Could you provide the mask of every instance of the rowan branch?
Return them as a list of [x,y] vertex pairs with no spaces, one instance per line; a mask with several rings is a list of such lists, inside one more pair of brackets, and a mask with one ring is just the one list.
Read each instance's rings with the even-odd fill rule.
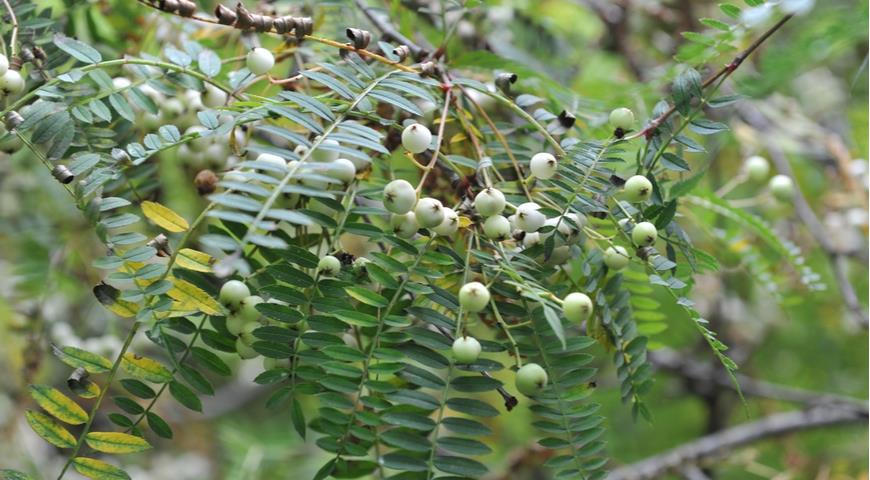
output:
[[794,432],[831,426],[853,424],[866,424],[868,417],[867,404],[859,406],[840,405],[834,408],[830,405],[803,410],[774,414],[757,421],[736,426],[695,440],[655,456],[617,469],[611,472],[606,480],[646,480],[660,477],[668,473],[678,473],[687,466],[694,465],[719,458],[736,449],[761,440],[785,435]]
[[[771,36],[793,17],[793,15],[786,15],[757,39],[748,47],[737,55],[733,60],[724,66],[717,72],[702,82],[701,87],[701,91],[712,85],[719,80],[726,78],[736,71],[743,62]],[[625,137],[626,141],[640,137],[650,138],[655,132],[661,124],[665,122],[676,110],[676,106],[672,105],[663,113],[651,121],[648,125],[638,132]]]

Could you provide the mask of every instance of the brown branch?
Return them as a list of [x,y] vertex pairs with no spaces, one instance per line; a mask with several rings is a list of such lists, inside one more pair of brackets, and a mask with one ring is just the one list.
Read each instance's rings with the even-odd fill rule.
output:
[[[793,15],[789,15],[782,17],[778,22],[759,37],[747,48],[741,52],[730,62],[724,66],[717,72],[702,82],[701,86],[702,91],[719,80],[729,76],[756,50],[771,36],[784,25],[787,21],[791,19]],[[650,138],[655,132],[661,124],[665,122],[676,110],[676,106],[672,105],[663,113],[654,119],[644,128],[638,132],[624,138],[629,140],[641,137]]]
[[851,424],[866,424],[868,417],[867,404],[859,406],[823,406],[810,409],[774,414],[757,421],[736,426],[714,434],[708,435],[647,459],[617,469],[611,472],[606,480],[646,480],[660,477],[668,473],[677,472],[689,465],[694,465],[718,458],[736,449],[761,440],[785,435],[794,432],[831,426]]
[[[853,317],[856,324],[864,329],[868,329],[868,315],[867,310],[861,303],[848,276],[846,260],[846,253],[836,248],[829,239],[829,234],[814,212],[799,188],[795,188],[793,202],[796,214],[816,241],[821,249],[825,252],[846,308]],[[740,109],[740,114],[749,125],[761,132],[765,132],[772,129],[772,124],[759,110],[747,102]],[[779,173],[795,179],[794,172],[785,154],[780,147],[773,142],[766,140],[766,148],[772,161]],[[762,138],[770,138],[770,135],[762,135]]]

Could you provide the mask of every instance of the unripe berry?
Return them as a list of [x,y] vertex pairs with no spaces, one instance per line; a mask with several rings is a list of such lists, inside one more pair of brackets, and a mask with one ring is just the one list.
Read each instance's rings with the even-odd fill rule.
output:
[[245,298],[241,301],[241,306],[238,314],[245,323],[255,322],[261,319],[261,313],[256,308],[257,305],[264,302],[263,298],[259,296],[253,295]]
[[340,152],[336,149],[341,146],[338,141],[330,139],[324,139],[311,154],[312,161],[317,162],[331,162],[339,158]]
[[540,233],[536,232],[531,233],[527,233],[523,236],[522,243],[524,248],[530,248],[537,245],[541,244],[542,241]]
[[760,182],[766,179],[770,171],[770,166],[768,161],[763,157],[757,155],[749,157],[745,162],[744,165],[745,172],[752,181],[756,182]]
[[506,203],[505,198],[502,192],[492,187],[487,187],[479,193],[476,196],[474,200],[474,208],[482,217],[488,217],[499,214],[504,210]]
[[578,292],[573,292],[566,296],[563,301],[563,311],[566,318],[573,322],[581,322],[587,320],[592,312],[593,306],[591,299],[586,294]]
[[291,362],[289,358],[279,359],[272,358],[268,357],[263,357],[263,366],[264,370],[270,370],[278,368],[282,368],[289,369],[291,366]]
[[478,282],[469,282],[462,286],[459,292],[459,303],[463,310],[473,313],[479,312],[485,309],[491,299],[490,294],[486,286]]
[[566,245],[558,246],[553,249],[550,255],[544,259],[544,265],[549,266],[554,266],[561,265],[567,262],[572,256],[571,247]]
[[620,270],[626,267],[629,263],[630,258],[626,249],[621,246],[617,246],[613,247],[608,247],[604,254],[604,262],[607,267],[614,270]]
[[331,255],[326,255],[319,260],[317,270],[321,275],[328,276],[334,276],[338,275],[341,269],[341,264],[339,260],[335,257]]
[[657,229],[651,222],[640,222],[632,229],[631,236],[634,243],[639,246],[648,246],[653,244],[657,237]]
[[414,212],[419,225],[424,228],[430,228],[440,225],[444,218],[444,214],[443,207],[440,201],[433,198],[427,197],[419,200],[416,205]]
[[535,154],[531,159],[529,165],[532,175],[542,179],[548,179],[554,176],[558,168],[558,163],[555,157],[548,153],[543,152]]
[[794,184],[791,178],[785,175],[779,174],[771,178],[768,185],[771,192],[776,199],[784,202],[792,200],[795,192]]
[[201,125],[195,125],[186,129],[184,133],[185,136],[191,135],[195,137],[188,144],[193,152],[203,152],[207,147],[211,145],[214,139],[211,136],[205,135],[210,131]]
[[262,153],[256,159],[256,161],[269,166],[262,169],[262,170],[271,176],[282,177],[286,174],[287,166],[287,162],[282,158],[276,155],[267,153]]
[[634,113],[630,109],[622,107],[612,110],[609,117],[610,124],[615,128],[617,128],[626,131],[630,130],[635,121]]
[[419,225],[414,212],[409,212],[404,214],[392,214],[390,220],[390,225],[393,231],[398,237],[407,239],[413,237],[417,232]]
[[20,93],[24,90],[25,82],[23,78],[19,72],[14,70],[8,70],[0,79],[0,90],[13,95]]
[[201,96],[201,100],[204,106],[212,109],[222,107],[225,105],[228,97],[227,93],[219,88],[209,83],[205,83],[205,90]]
[[256,47],[249,51],[246,58],[246,67],[255,75],[262,75],[271,70],[275,63],[274,55],[268,50],[260,47]]
[[543,226],[547,220],[545,215],[539,211],[540,207],[539,205],[533,202],[528,202],[518,206],[516,212],[517,220],[517,226],[522,230],[528,233],[535,232]]
[[414,187],[408,182],[401,179],[392,181],[384,187],[384,205],[385,209],[393,213],[401,215],[410,212],[417,201],[417,194]]
[[239,309],[242,300],[250,295],[250,290],[243,282],[236,280],[228,280],[221,288],[219,295],[219,299],[221,303],[235,311]]
[[629,178],[623,187],[626,200],[633,203],[643,202],[649,200],[652,196],[653,190],[652,183],[645,177],[641,175],[636,175]]
[[229,332],[233,335],[237,336],[241,333],[244,326],[247,322],[237,313],[232,313],[226,317],[226,327]]
[[235,344],[237,352],[242,359],[251,359],[259,356],[259,353],[243,341],[241,336],[237,338]]
[[8,70],[9,65],[8,58],[4,55],[0,54],[0,76],[3,76]]
[[501,241],[508,239],[511,234],[511,227],[508,219],[500,215],[495,215],[486,219],[483,225],[484,234],[492,240]]
[[473,337],[466,336],[456,338],[453,343],[452,348],[453,355],[457,363],[464,364],[469,364],[474,362],[478,359],[481,352],[481,344]]
[[539,365],[535,363],[529,363],[517,370],[515,383],[518,391],[527,396],[535,396],[548,384],[548,376],[546,371]]
[[583,229],[587,223],[587,219],[584,215],[571,212],[565,215],[562,223],[567,225],[570,229],[570,232],[566,239],[569,243],[575,243],[584,240],[584,234]]
[[430,228],[435,234],[443,236],[450,236],[456,233],[459,227],[459,216],[453,209],[446,207],[443,208],[444,214],[444,218],[440,225]]
[[354,180],[356,173],[356,168],[353,162],[347,159],[339,158],[334,161],[329,163],[329,168],[326,173],[326,175],[341,181],[345,184],[348,184]]
[[402,145],[409,151],[414,154],[422,153],[428,149],[432,140],[432,135],[428,128],[421,124],[416,123],[408,126],[402,131]]

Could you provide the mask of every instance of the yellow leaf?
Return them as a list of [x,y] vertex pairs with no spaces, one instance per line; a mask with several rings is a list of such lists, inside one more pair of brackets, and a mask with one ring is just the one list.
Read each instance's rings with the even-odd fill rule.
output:
[[158,362],[152,359],[127,352],[124,355],[121,367],[129,374],[139,379],[155,383],[166,383],[172,380],[173,376],[171,372],[164,366]]
[[208,315],[217,315],[223,312],[219,303],[203,290],[191,283],[181,279],[173,279],[173,288],[167,292],[167,295],[178,302],[177,309],[184,310],[199,311]]
[[201,272],[212,272],[212,265],[215,261],[215,259],[206,253],[187,248],[179,250],[179,251],[175,261],[178,266],[186,269]]
[[74,368],[83,368],[90,373],[100,373],[109,371],[112,367],[112,362],[108,359],[100,355],[72,346],[67,346],[59,347],[52,345],[53,352],[61,361]]
[[85,440],[90,447],[97,451],[113,454],[121,454],[139,452],[151,448],[150,444],[143,438],[129,434],[118,432],[91,432],[86,435]]
[[44,385],[30,385],[29,389],[32,397],[43,409],[56,418],[66,423],[73,425],[79,425],[85,423],[88,419],[88,415],[82,407],[58,390],[50,386]]
[[467,228],[473,224],[472,220],[468,217],[464,216],[460,216],[459,219],[459,227],[462,228]]
[[75,457],[72,462],[76,470],[82,475],[88,478],[96,480],[130,480],[130,476],[118,467],[96,459],[85,457]]
[[140,307],[135,303],[118,299],[111,304],[105,306],[109,311],[123,318],[130,318],[135,317]]
[[172,210],[158,203],[149,201],[145,201],[140,205],[145,216],[160,227],[170,232],[181,232],[186,231],[189,227],[188,221]]
[[32,429],[42,438],[51,444],[60,448],[73,448],[76,444],[76,438],[59,423],[47,415],[35,411],[27,410],[25,416]]

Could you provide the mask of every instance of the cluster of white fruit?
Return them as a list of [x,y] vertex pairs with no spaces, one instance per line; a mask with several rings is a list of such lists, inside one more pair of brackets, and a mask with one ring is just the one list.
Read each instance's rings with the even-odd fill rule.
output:
[[8,95],[16,95],[24,91],[25,83],[24,79],[19,71],[9,68],[9,63],[8,58],[4,55],[0,54],[0,99]]
[[[237,337],[235,345],[237,352],[242,359],[251,359],[260,355],[252,346],[256,340],[253,333],[256,329],[269,324],[268,320],[255,308],[265,300],[260,296],[252,295],[246,284],[237,280],[229,280],[222,287],[219,294],[219,300],[230,312],[226,319],[226,327],[229,332]],[[289,366],[289,359],[276,359],[264,357],[264,369]]]

